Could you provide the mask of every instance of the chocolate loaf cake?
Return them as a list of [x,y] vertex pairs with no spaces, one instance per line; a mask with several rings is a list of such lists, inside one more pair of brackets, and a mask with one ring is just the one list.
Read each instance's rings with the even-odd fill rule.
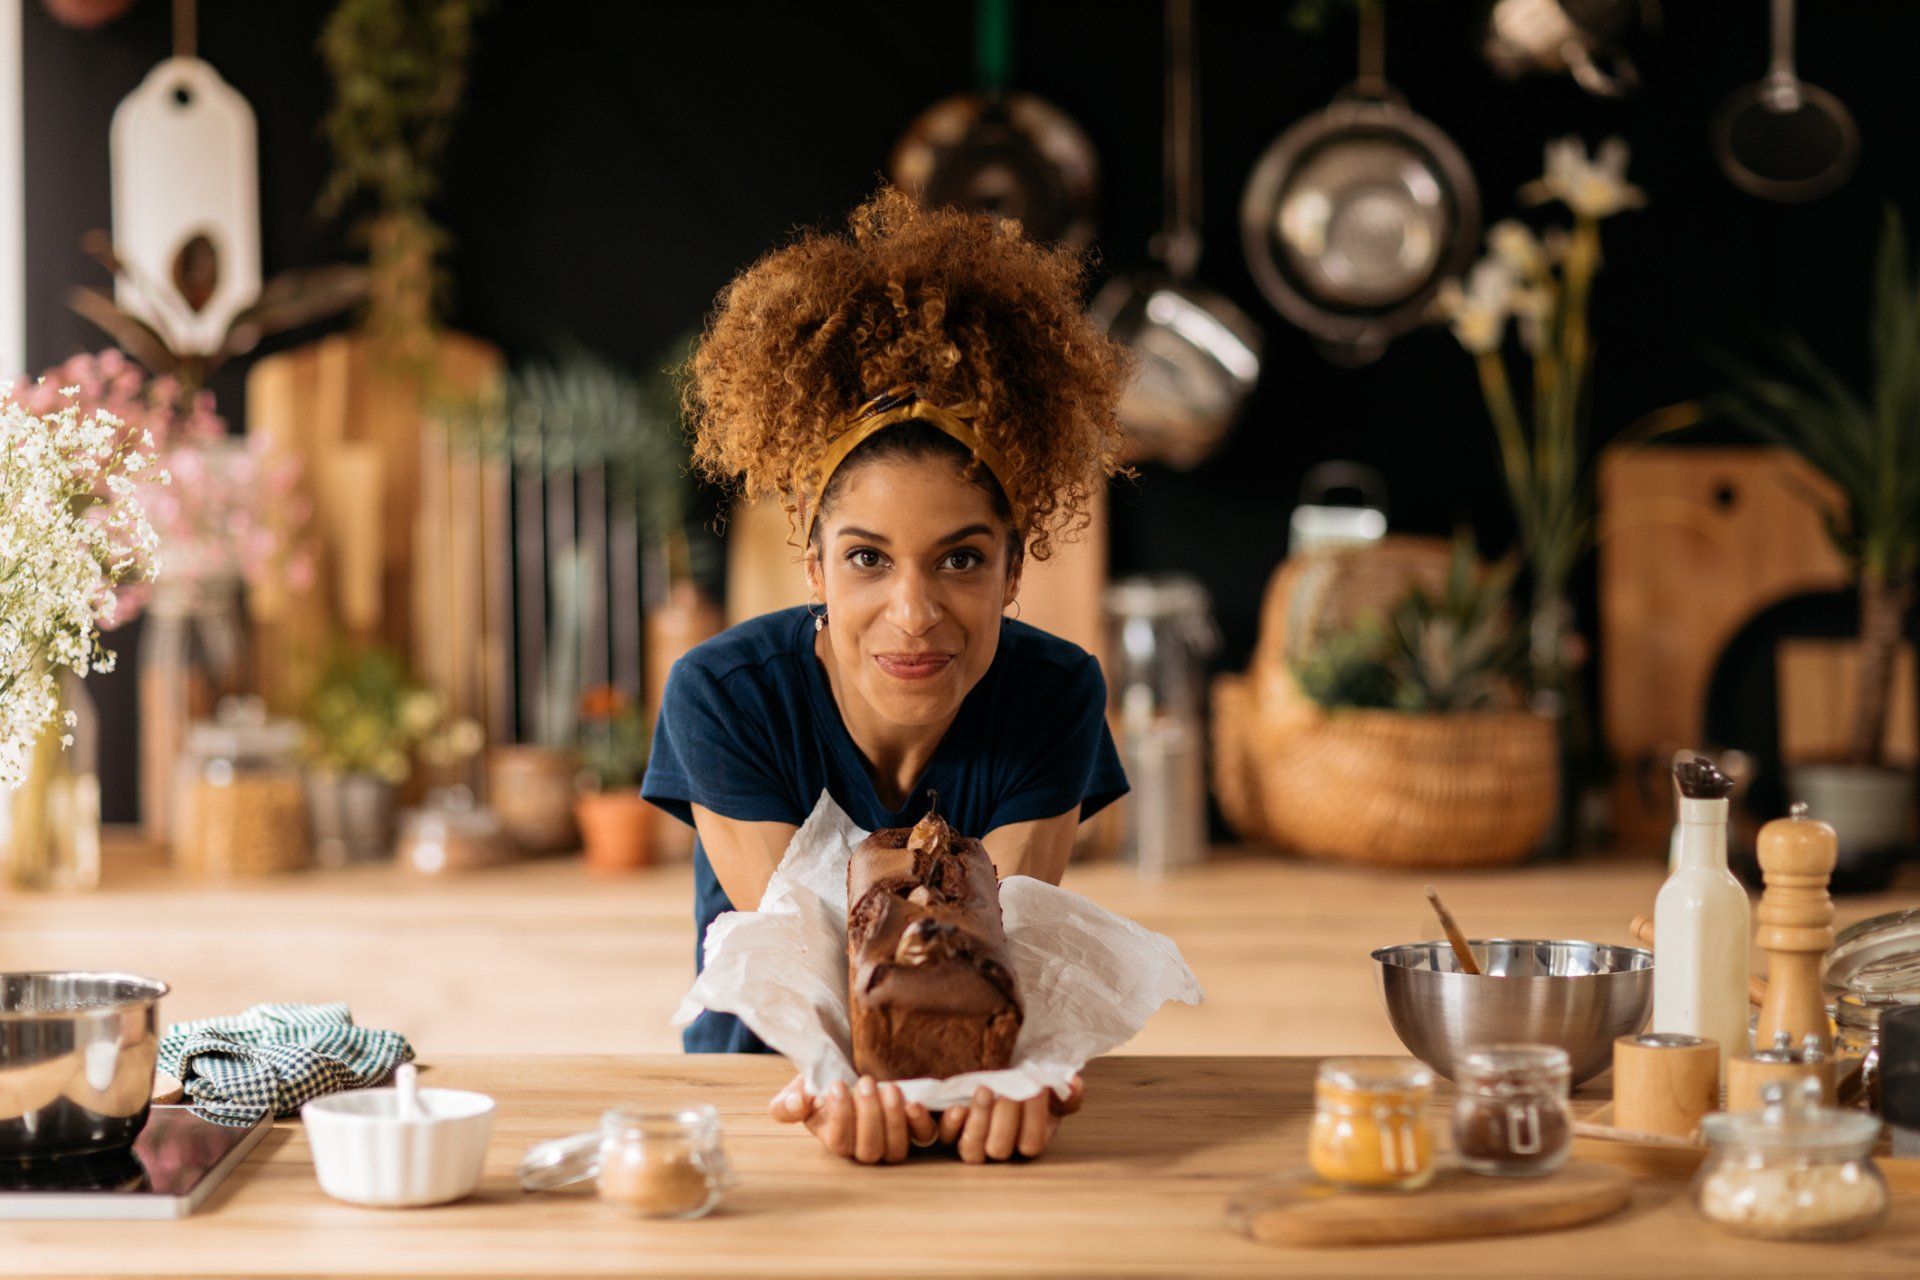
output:
[[930,814],[913,827],[875,831],[853,853],[848,872],[850,1011],[854,1068],[882,1080],[948,1076],[1009,1066],[1022,1018],[1006,948],[995,871],[982,843],[959,835],[939,816]]

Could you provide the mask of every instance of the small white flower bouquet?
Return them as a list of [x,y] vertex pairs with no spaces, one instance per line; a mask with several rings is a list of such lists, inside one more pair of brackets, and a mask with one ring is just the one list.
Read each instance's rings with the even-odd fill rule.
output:
[[158,570],[157,541],[139,499],[142,484],[168,481],[156,464],[151,436],[143,431],[137,437],[106,411],[83,416],[70,391],[63,407],[37,414],[13,397],[10,384],[0,383],[0,787],[22,782],[29,752],[58,714],[58,672],[64,667],[79,675],[111,669],[113,657],[100,643],[100,629],[114,620],[117,585],[151,579]]

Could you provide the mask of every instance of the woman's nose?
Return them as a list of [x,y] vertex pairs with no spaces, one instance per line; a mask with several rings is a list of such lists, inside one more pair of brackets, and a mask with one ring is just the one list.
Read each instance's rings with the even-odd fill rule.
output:
[[904,634],[917,637],[930,631],[940,620],[942,613],[931,582],[926,574],[911,571],[897,575],[888,610],[888,621]]

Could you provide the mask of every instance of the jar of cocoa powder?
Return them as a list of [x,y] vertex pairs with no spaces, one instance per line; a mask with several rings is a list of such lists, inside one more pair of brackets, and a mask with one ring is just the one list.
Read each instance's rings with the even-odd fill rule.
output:
[[1553,1172],[1566,1161],[1571,1147],[1572,1123],[1568,1105],[1570,1072],[1567,1052],[1549,1045],[1493,1045],[1465,1054],[1456,1067],[1457,1094],[1452,1120],[1452,1137],[1459,1161],[1472,1172],[1498,1176],[1538,1176]]

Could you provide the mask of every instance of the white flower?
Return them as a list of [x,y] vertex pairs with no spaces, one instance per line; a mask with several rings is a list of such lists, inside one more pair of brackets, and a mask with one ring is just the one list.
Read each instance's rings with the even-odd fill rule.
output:
[[1521,196],[1535,203],[1558,199],[1579,216],[1599,219],[1645,204],[1645,193],[1625,180],[1629,151],[1625,141],[1615,136],[1604,141],[1590,161],[1580,138],[1569,136],[1548,143],[1545,148],[1545,171],[1541,178],[1523,187]]
[[1469,353],[1479,355],[1496,350],[1500,343],[1519,283],[1512,268],[1498,257],[1489,256],[1474,265],[1464,290],[1456,279],[1443,282],[1436,299],[1439,310],[1448,321],[1455,336]]
[[66,406],[38,416],[11,399],[0,400],[0,717],[0,787],[20,783],[30,749],[59,713],[57,674],[62,668],[80,673],[111,668],[112,655],[99,645],[99,627],[111,618],[117,583],[152,577],[156,539],[139,500],[139,483],[150,477],[151,457],[135,455],[117,420],[104,413],[82,418],[70,394]]
[[1515,290],[1512,301],[1512,308],[1523,347],[1530,353],[1537,353],[1545,347],[1548,337],[1548,324],[1552,317],[1556,296],[1553,290],[1544,286],[1531,286]]
[[1545,247],[1528,225],[1511,218],[1499,221],[1490,228],[1487,234],[1487,243],[1493,256],[1508,265],[1518,277],[1524,280],[1534,280],[1544,275],[1549,265]]

